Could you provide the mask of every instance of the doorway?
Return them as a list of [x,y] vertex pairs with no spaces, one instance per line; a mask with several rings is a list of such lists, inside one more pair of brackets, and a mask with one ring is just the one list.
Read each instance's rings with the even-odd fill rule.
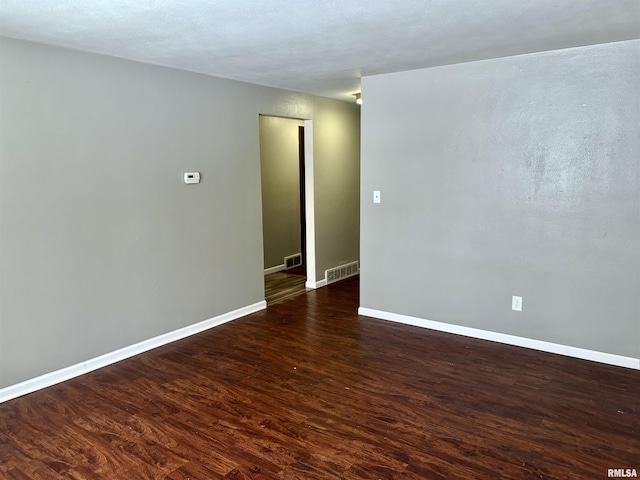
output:
[[260,115],[259,121],[263,224],[263,250],[265,281],[265,298],[268,304],[276,303],[306,291],[308,267],[308,246],[307,195],[305,122],[297,119]]

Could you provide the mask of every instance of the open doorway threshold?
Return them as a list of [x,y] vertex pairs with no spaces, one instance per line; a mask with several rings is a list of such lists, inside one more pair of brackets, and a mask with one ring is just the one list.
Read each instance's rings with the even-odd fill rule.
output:
[[265,275],[265,299],[268,305],[270,305],[281,302],[287,299],[304,293],[308,290],[305,286],[306,278],[304,274],[291,273],[298,269],[292,269],[285,272],[277,272]]

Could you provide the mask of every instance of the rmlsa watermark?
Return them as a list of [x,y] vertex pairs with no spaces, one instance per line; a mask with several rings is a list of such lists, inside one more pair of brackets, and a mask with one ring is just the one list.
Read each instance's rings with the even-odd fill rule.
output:
[[637,478],[637,473],[636,469],[625,469],[619,468],[621,469],[608,469],[608,477],[613,478]]

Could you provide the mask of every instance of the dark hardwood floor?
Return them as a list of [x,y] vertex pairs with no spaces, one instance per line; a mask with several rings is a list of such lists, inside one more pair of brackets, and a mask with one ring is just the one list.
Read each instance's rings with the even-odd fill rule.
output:
[[358,281],[356,277],[277,303],[266,310],[75,379],[0,405],[0,478],[23,479],[150,479],[605,479],[609,468],[640,468],[640,372],[357,316]]

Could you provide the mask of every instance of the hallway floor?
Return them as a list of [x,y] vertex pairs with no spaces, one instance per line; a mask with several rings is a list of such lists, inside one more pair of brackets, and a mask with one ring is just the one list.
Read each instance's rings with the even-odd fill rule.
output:
[[308,290],[305,286],[306,276],[295,273],[291,273],[293,270],[277,272],[269,274],[265,276],[265,298],[267,305],[271,305],[304,293]]

